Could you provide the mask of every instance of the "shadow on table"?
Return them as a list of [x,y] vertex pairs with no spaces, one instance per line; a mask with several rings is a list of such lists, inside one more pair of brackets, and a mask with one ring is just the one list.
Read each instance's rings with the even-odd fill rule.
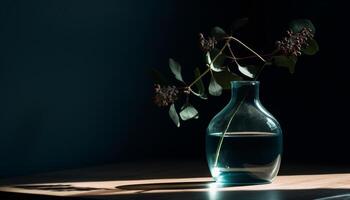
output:
[[[185,162],[165,161],[164,162],[132,163],[121,164],[87,168],[86,169],[66,170],[66,171],[38,174],[27,177],[20,177],[8,179],[0,179],[0,185],[19,184],[27,184],[55,182],[79,182],[102,181],[127,180],[157,179],[178,178],[211,177],[207,165],[204,161],[189,161]],[[329,174],[350,173],[350,169],[349,165],[345,166],[332,166],[332,167],[320,165],[307,165],[291,164],[285,165],[282,163],[279,175],[296,175]]]
[[[171,192],[149,193],[139,193],[131,195],[104,195],[103,199],[112,199],[125,200],[129,199],[138,200],[154,199],[161,200],[192,200],[196,199],[205,200],[224,200],[228,199],[249,200],[350,200],[350,189],[330,189],[322,188],[320,189],[291,190],[261,190],[249,191],[245,190],[231,191],[217,191],[187,192]],[[94,198],[101,198],[101,196],[88,196]]]
[[158,183],[144,184],[140,184],[124,185],[115,187],[118,189],[125,190],[139,190],[143,191],[158,190],[179,190],[198,189],[203,189],[210,188],[210,184],[215,183],[214,181],[210,181],[208,182],[194,182],[166,183]]
[[[316,199],[323,200],[340,200],[350,199],[350,189],[334,189],[324,188],[297,190],[253,190],[217,191],[209,186],[213,182],[183,182],[161,183],[133,184],[117,186],[115,189],[107,188],[81,187],[66,182],[80,182],[130,180],[162,179],[171,178],[188,178],[209,177],[210,175],[205,163],[198,162],[176,163],[171,162],[162,164],[156,163],[138,165],[106,166],[81,170],[70,170],[62,172],[51,173],[24,178],[20,177],[16,179],[3,181],[8,185],[13,185],[19,189],[62,192],[73,191],[80,191],[88,193],[90,198],[127,200],[126,199],[140,200],[147,199],[187,200],[200,199],[207,200],[236,199],[243,200],[247,199],[262,200]],[[290,165],[286,166],[282,165],[279,175],[327,174],[350,173],[350,167],[327,167],[319,165],[315,166],[310,166]],[[1,192],[0,199],[55,199],[70,199],[73,197],[61,197]],[[74,197],[74,199],[85,199],[80,197]],[[196,189],[201,189],[201,191],[192,191]],[[177,192],[170,190],[178,190]]]
[[[253,200],[301,200],[305,199],[310,200],[350,200],[350,189],[334,189],[324,188],[296,190],[290,189],[268,190],[247,190],[239,188],[228,191],[219,190],[218,188],[228,187],[232,187],[232,185],[218,185],[211,181],[194,181],[192,182],[153,183],[145,184],[137,184],[123,185],[119,186],[114,189],[103,188],[83,187],[74,186],[69,184],[53,184],[17,185],[16,188],[31,190],[36,190],[60,192],[71,191],[80,191],[87,192],[84,197],[59,197],[39,195],[0,192],[0,199],[6,199],[10,200],[15,199],[35,199],[44,200],[48,199],[52,200],[61,199],[105,199],[114,200],[112,199],[125,200],[129,199],[138,200],[154,199],[161,200],[192,200],[194,199],[209,200],[232,199],[247,200],[255,199]],[[202,189],[195,192],[196,189]]]
[[[114,192],[119,191],[138,191],[137,193],[154,190],[178,190],[201,189],[206,189],[210,188],[210,184],[216,183],[213,181],[209,181],[207,182],[184,182],[162,183],[142,184],[138,184],[124,185],[116,187],[116,189],[104,188],[86,187],[74,186],[70,184],[44,184],[22,185],[16,185],[11,187],[15,188],[29,190],[35,190],[48,191],[56,192],[79,191],[94,191],[99,190],[110,191]],[[221,187],[229,187],[233,185],[225,184],[227,185],[221,185]]]
[[213,181],[188,181],[184,182],[175,182],[153,183],[135,184],[116,186],[115,189],[99,187],[86,187],[78,186],[66,183],[48,184],[49,183],[41,184],[34,184],[16,185],[10,186],[15,189],[18,188],[18,189],[33,190],[46,191],[57,192],[69,192],[76,191],[74,192],[104,191],[114,192],[129,191],[133,191],[130,193],[142,193],[147,191],[158,190],[179,190],[186,191],[184,190],[205,189],[209,189],[213,187],[214,184],[216,188],[232,187],[237,186],[243,186],[245,185],[222,184],[218,184]]
[[110,190],[106,188],[82,187],[80,187],[74,186],[70,184],[36,184],[34,185],[19,185],[13,186],[13,188],[17,188],[29,190],[34,190],[51,191],[58,192],[75,191],[85,191],[104,190]]
[[276,190],[240,191],[223,191],[217,192],[213,191],[197,192],[178,192],[148,193],[127,194],[125,195],[121,194],[107,195],[94,195],[83,197],[64,197],[40,195],[26,194],[14,193],[0,192],[0,199],[13,200],[23,199],[30,200],[50,200],[73,199],[83,200],[94,199],[106,199],[111,200],[115,199],[120,200],[151,200],[155,199],[160,200],[192,200],[196,199],[205,200],[224,200],[228,199],[249,200],[350,200],[350,189],[330,189],[322,188],[320,189],[291,190]]
[[[233,187],[238,186],[246,186],[243,184],[239,185],[235,184],[219,184],[214,181],[203,181],[199,182],[179,182],[159,183],[135,184],[118,186],[117,185],[116,189],[125,190],[139,190],[143,191],[160,190],[184,190],[203,189],[210,189],[214,187],[217,188]],[[254,185],[252,184],[245,184],[248,185]]]

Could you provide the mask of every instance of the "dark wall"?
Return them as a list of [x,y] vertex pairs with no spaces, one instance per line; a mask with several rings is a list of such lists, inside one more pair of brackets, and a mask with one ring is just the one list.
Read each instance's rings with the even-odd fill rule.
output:
[[0,1],[0,53],[0,94],[0,176],[69,167],[120,160],[128,156],[122,151],[129,148],[128,142],[136,135],[143,133],[144,117],[146,112],[145,103],[149,101],[150,92],[147,68],[156,64],[157,59],[169,56],[163,53],[170,28],[176,21],[176,6],[170,1],[126,1],[60,0],[24,1]]
[[[226,27],[237,17],[248,16],[250,20],[249,33],[238,35],[257,50],[271,50],[275,40],[282,37],[285,26],[293,18],[310,18],[317,27],[316,37],[322,50],[316,56],[301,59],[293,76],[282,69],[268,69],[261,77],[261,97],[264,104],[281,123],[285,134],[285,160],[320,162],[346,162],[347,128],[347,118],[339,115],[349,111],[347,94],[348,88],[346,68],[347,51],[342,50],[347,44],[346,15],[339,2],[301,1],[281,1],[277,3],[270,1],[161,1],[153,0],[143,1],[73,0],[0,1],[0,161],[0,176],[5,176],[112,162],[131,161],[143,159],[204,158],[204,131],[211,117],[225,105],[229,95],[221,99],[211,98],[209,104],[197,101],[202,114],[200,119],[184,125],[177,130],[167,116],[167,111],[159,109],[152,105],[152,82],[149,77],[149,68],[154,67],[167,69],[167,59],[171,56],[182,64],[188,74],[201,63],[197,42],[197,34],[215,25]],[[184,77],[190,79],[190,75]]]

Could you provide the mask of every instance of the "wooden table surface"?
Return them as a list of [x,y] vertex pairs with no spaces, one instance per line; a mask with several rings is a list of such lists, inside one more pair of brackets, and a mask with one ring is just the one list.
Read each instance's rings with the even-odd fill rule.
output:
[[311,199],[327,200],[344,199],[350,199],[350,167],[342,166],[308,166],[294,165],[282,166],[280,174],[273,183],[261,185],[247,186],[222,187],[215,184],[210,177],[205,162],[199,162],[187,161],[181,162],[158,162],[131,163],[111,165],[64,171],[40,174],[30,176],[2,179],[0,181],[0,193],[8,199],[65,199],[74,197],[78,199],[119,199],[123,200],[128,199],[168,199],[191,200],[200,199],[209,200],[232,199],[244,200],[247,199],[260,200]]

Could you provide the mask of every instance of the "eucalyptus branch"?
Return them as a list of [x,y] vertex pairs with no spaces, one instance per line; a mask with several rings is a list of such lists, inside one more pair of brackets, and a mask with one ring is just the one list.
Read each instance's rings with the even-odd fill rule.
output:
[[187,86],[189,88],[190,88],[198,81],[210,71],[210,67],[208,67],[200,76],[195,79],[192,83]]
[[[251,55],[253,56],[238,57],[235,57],[235,58],[231,56],[227,56],[225,57],[233,60],[243,60],[248,59],[259,58],[255,55]],[[266,57],[270,57],[274,55],[274,53],[268,53],[270,54],[265,54],[259,56]]]
[[191,87],[205,75],[210,71],[211,71],[211,67],[210,69],[211,66],[223,52],[226,47],[229,46],[229,41],[226,41],[226,42],[222,48],[221,48],[219,52],[213,59],[210,63],[211,64],[206,64],[208,65],[208,69],[206,70],[198,77],[190,84],[189,84],[188,88],[190,88]]
[[243,46],[254,54],[260,59],[264,62],[266,62],[266,60],[261,56],[245,44],[238,39],[232,36],[228,36],[230,37],[225,37],[225,39],[229,40],[233,40],[237,42]]
[[[233,40],[239,43],[247,49],[256,55],[253,57],[257,57],[259,58],[263,61],[266,62],[266,60],[261,56],[249,47],[242,42],[236,38],[232,36],[229,37],[224,38],[227,39],[224,45],[220,50],[218,54],[214,57],[210,64],[206,64],[208,65],[208,69],[206,70],[190,84],[189,83],[188,88],[190,88],[205,75],[211,70],[210,66],[212,65],[223,52],[227,46],[232,56],[232,59],[233,59],[238,66],[239,66],[239,64],[236,60],[243,59],[245,58],[236,58],[233,53],[229,42]],[[231,58],[231,57],[227,57],[230,58]]]
[[239,66],[239,64],[229,44],[228,47],[228,48],[231,55],[233,59],[237,66]]
[[[292,22],[290,28],[287,32],[286,36],[276,42],[276,48],[272,53],[266,54],[259,54],[240,40],[231,35],[228,35],[221,27],[214,27],[211,32],[211,36],[206,36],[200,32],[199,37],[199,47],[207,56],[206,68],[202,73],[200,69],[196,68],[194,80],[188,85],[182,77],[181,71],[181,65],[172,58],[169,59],[169,67],[175,78],[182,84],[181,87],[174,85],[169,85],[169,81],[157,70],[153,70],[152,74],[157,81],[154,85],[154,103],[160,107],[169,107],[169,115],[176,125],[180,127],[180,120],[174,104],[180,97],[184,93],[187,97],[185,105],[181,109],[180,114],[181,120],[195,119],[199,112],[192,106],[188,103],[188,97],[191,93],[206,100],[205,87],[201,79],[210,72],[212,77],[208,89],[210,95],[217,96],[221,95],[223,89],[229,89],[229,81],[238,80],[244,80],[245,77],[257,79],[266,65],[278,66],[287,68],[293,74],[295,70],[295,66],[299,56],[304,55],[314,55],[319,49],[317,42],[314,38],[315,28],[310,20],[300,19]],[[234,48],[232,48],[235,43],[248,50],[252,54],[244,57],[239,57]],[[246,59],[259,59],[265,63],[262,67],[256,65],[260,65],[257,60],[253,60],[258,63],[245,66],[239,65],[240,61]],[[215,165],[217,165],[223,140],[228,127],[227,127],[220,140],[217,151]],[[237,66],[237,70],[241,74],[237,74],[230,70],[230,66],[234,62]],[[199,93],[194,92],[191,87],[197,84]],[[226,48],[228,48],[230,55],[225,55]],[[213,77],[214,72],[220,72]],[[258,67],[259,72],[256,71],[256,67]],[[233,121],[231,118],[229,124]]]

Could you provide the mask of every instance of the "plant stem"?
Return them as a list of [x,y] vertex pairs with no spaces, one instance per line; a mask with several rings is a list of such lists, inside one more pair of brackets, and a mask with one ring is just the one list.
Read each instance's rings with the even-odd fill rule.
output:
[[[229,120],[229,121],[226,127],[224,132],[222,134],[216,151],[214,163],[214,167],[217,167],[218,161],[220,154],[221,148],[223,143],[224,137],[234,117],[242,105],[245,100],[247,96],[247,93],[246,93],[240,102],[237,108]],[[265,66],[265,63],[260,69],[255,78],[254,77],[254,81],[256,81],[260,75],[263,70]],[[233,53],[232,55],[234,56]]]
[[[234,60],[241,60],[248,59],[257,58],[257,56],[255,55],[251,55],[253,56],[238,57],[234,58],[230,56],[225,56],[228,58]],[[268,53],[270,54],[265,54],[259,56],[265,57],[269,57],[275,55],[272,53]]]
[[217,167],[219,157],[220,153],[224,138],[225,135],[234,117],[245,100],[245,99],[247,95],[245,95],[238,106],[236,110],[233,114],[228,123],[227,128],[226,126],[225,130],[221,136],[220,141],[219,141],[215,156],[214,167]]
[[209,68],[205,70],[202,74],[195,79],[188,87],[189,89],[191,87],[205,75],[210,71],[210,66]]
[[210,71],[211,71],[211,68],[210,67],[222,53],[227,46],[229,46],[229,40],[226,41],[226,42],[219,52],[214,58],[211,62],[208,67],[208,69],[207,69],[198,77],[190,84],[189,83],[188,88],[190,88],[205,75]]
[[232,36],[224,38],[228,40],[233,40],[237,42],[243,46],[254,54],[260,59],[264,62],[265,62],[267,61],[263,58],[257,53],[253,50],[238,39]]
[[[249,58],[257,57],[266,63],[266,60],[261,56],[253,50],[238,39],[232,36],[231,36],[229,37],[223,38],[227,40],[226,41],[224,45],[219,52],[214,58],[209,65],[207,70],[205,71],[190,84],[189,84],[188,88],[190,88],[205,75],[210,71],[211,71],[211,69],[210,67],[222,53],[227,46],[232,56],[232,58],[231,57],[227,57],[232,59],[233,59],[237,65],[239,65],[237,61],[237,60]],[[253,53],[256,56],[251,56],[240,58],[236,58],[233,53],[231,48],[230,47],[230,41],[233,40],[237,42]],[[262,55],[265,56],[269,56],[274,54],[272,53],[273,54]]]
[[237,66],[240,66],[231,48],[229,44],[228,47],[228,48],[233,59]]

